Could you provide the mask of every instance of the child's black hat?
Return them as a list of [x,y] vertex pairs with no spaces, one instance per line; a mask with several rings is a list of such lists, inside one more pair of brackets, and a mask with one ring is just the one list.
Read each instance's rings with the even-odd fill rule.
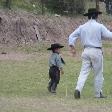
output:
[[46,50],[53,50],[58,48],[62,48],[65,47],[58,43],[54,43],[56,44],[51,44],[51,47]]

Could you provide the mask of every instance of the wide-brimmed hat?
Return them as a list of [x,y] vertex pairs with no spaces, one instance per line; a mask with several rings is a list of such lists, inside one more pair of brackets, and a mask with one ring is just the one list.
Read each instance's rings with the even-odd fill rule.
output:
[[53,50],[58,48],[62,48],[65,47],[58,43],[54,43],[56,44],[51,44],[51,47],[46,50]]
[[97,10],[96,8],[90,8],[89,10],[88,8],[88,13],[85,13],[84,16],[87,16],[95,14],[102,14],[102,12]]

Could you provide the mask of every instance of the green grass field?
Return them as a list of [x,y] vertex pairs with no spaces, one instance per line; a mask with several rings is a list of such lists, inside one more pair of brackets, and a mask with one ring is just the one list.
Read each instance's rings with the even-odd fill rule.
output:
[[[63,50],[63,56],[66,61],[66,64],[64,68],[65,73],[61,78],[60,84],[58,85],[57,94],[55,95],[50,94],[47,90],[48,78],[48,62],[49,52],[48,52],[44,50],[36,52],[33,52],[32,49],[28,50],[32,52],[21,51],[25,53],[19,53],[19,55],[16,55],[17,52],[10,55],[12,53],[10,52],[6,55],[0,56],[0,112],[51,112],[49,111],[58,112],[91,112],[112,112],[112,106],[111,108],[112,102],[112,68],[111,70],[112,62],[112,53],[111,46],[112,48],[111,42],[108,47],[107,44],[108,42],[104,44],[105,48],[104,49],[104,75],[105,79],[104,83],[104,87],[103,89],[105,94],[108,96],[107,99],[95,99],[94,97],[93,80],[93,73],[91,72],[85,86],[81,96],[81,100],[75,100],[73,95],[74,91],[74,87],[75,87],[80,70],[81,64],[81,57],[80,59],[81,50],[77,51],[77,55],[76,57],[72,57],[70,56],[68,51],[64,49]],[[12,58],[15,54],[17,58]],[[41,49],[46,49],[46,46],[43,48]]]

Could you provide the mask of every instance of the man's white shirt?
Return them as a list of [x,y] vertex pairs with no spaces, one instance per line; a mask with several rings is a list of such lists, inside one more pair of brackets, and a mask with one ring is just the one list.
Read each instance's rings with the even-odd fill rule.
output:
[[89,20],[88,22],[83,25],[80,25],[79,28],[78,28],[72,33],[71,34],[69,37],[69,45],[73,45],[74,46],[77,39],[78,38],[80,38],[81,42],[83,46],[87,46],[98,47],[102,47],[102,40],[108,38],[112,38],[112,32],[109,31],[104,25],[97,22],[95,21],[97,20]]

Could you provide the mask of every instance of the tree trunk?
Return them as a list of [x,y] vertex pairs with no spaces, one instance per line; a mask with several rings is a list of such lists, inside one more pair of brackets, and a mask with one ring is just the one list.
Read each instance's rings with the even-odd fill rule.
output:
[[99,12],[99,0],[96,0],[96,8]]
[[11,0],[6,0],[5,4],[6,8],[12,9],[11,8]]

